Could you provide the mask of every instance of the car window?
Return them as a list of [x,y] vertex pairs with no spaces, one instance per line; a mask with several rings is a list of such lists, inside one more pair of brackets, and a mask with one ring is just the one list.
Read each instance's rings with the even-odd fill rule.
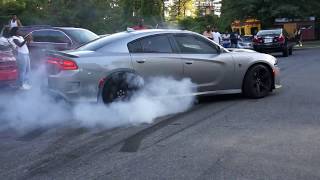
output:
[[128,44],[128,46],[129,52],[134,53],[172,53],[173,51],[168,38],[166,35],[155,35],[157,36],[152,36],[148,37],[138,40],[132,42]]
[[104,37],[93,40],[93,41],[83,45],[77,48],[78,50],[93,51],[97,51],[99,49],[106,47],[110,44],[117,42],[130,37],[131,35],[130,33],[124,32],[119,32],[121,33],[116,33],[109,36]]
[[179,35],[179,34],[174,36],[181,53],[186,54],[217,54],[218,52],[216,46],[212,43],[211,43],[207,40],[203,38],[195,36],[196,35]]
[[60,31],[52,30],[39,30],[32,32],[33,40],[35,42],[43,42],[60,43],[69,43],[70,41],[70,40],[65,34]]
[[258,36],[262,36],[273,35],[280,35],[281,33],[281,29],[276,29],[274,30],[262,30],[257,33]]
[[88,30],[84,29],[80,29],[74,28],[76,29],[64,29],[64,30],[73,40],[77,42],[81,45],[92,41],[99,38],[100,37],[96,34]]
[[142,50],[141,40],[138,40],[128,43],[128,48],[130,53],[140,53],[144,52]]

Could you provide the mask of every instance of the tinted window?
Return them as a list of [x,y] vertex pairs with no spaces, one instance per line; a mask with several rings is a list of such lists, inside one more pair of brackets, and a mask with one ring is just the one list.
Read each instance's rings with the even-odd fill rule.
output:
[[141,40],[142,51],[145,53],[172,53],[172,49],[168,38],[166,37],[168,36],[154,36],[152,37],[145,38]]
[[40,31],[36,31],[32,32],[33,40],[35,42],[44,42],[61,43],[69,43],[70,41],[67,36],[63,33],[59,31],[51,30],[38,30]]
[[257,35],[259,36],[274,35],[280,35],[281,33],[281,29],[277,29],[275,30],[263,30],[258,32]]
[[64,30],[72,39],[80,44],[84,44],[92,41],[98,38],[99,38],[99,36],[92,32],[88,30],[84,29],[64,29]]
[[131,34],[129,33],[124,32],[120,33],[112,34],[112,35],[101,38],[99,38],[90,42],[87,44],[85,44],[78,48],[80,50],[91,51],[95,51],[101,48],[102,48],[107,45],[117,41],[121,40],[125,38],[128,38]]
[[244,36],[240,37],[241,41],[251,42],[253,40],[253,36]]
[[181,53],[188,54],[217,54],[217,50],[214,44],[203,38],[192,35],[175,35],[175,38]]
[[168,38],[164,35],[160,35],[156,36],[153,36],[141,39],[142,40],[135,41],[128,44],[129,51],[132,53],[171,53],[173,52]]
[[128,45],[129,52],[132,53],[142,53],[143,51],[142,52],[141,40],[137,40],[137,41],[130,42]]

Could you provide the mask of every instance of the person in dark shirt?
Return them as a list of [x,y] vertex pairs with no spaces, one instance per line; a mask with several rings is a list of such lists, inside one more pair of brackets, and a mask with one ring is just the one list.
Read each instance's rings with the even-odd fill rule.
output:
[[238,46],[238,34],[234,33],[236,32],[231,32],[230,37],[231,44],[231,48],[237,48]]

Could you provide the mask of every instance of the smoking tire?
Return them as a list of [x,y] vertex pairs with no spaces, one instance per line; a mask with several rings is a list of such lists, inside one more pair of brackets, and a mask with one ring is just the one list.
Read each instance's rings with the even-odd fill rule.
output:
[[132,73],[122,72],[120,73],[113,74],[111,78],[110,78],[105,81],[104,86],[102,92],[102,97],[103,103],[108,104],[112,103],[113,102],[125,101],[129,101],[133,95],[137,90],[141,88],[138,84],[133,83],[133,81],[138,77]]
[[269,69],[265,65],[259,64],[250,68],[247,73],[244,80],[243,88],[243,92],[246,97],[257,99],[258,98],[262,98],[266,96],[271,92],[272,88],[272,75]]

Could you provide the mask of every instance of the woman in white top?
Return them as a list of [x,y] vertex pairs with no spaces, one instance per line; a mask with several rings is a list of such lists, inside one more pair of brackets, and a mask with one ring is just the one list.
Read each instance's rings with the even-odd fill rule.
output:
[[16,15],[13,15],[11,20],[9,22],[9,26],[11,30],[13,27],[21,27],[22,26],[21,22]]
[[31,41],[31,36],[26,36],[27,40],[26,40],[21,36],[18,33],[18,27],[13,27],[10,32],[11,36],[10,41],[12,45],[16,50],[17,52],[17,57],[16,55],[19,72],[19,80],[18,84],[21,88],[22,89],[30,89],[31,87],[27,82],[29,77],[30,71],[30,63],[29,52],[28,48],[26,44],[27,42]]

